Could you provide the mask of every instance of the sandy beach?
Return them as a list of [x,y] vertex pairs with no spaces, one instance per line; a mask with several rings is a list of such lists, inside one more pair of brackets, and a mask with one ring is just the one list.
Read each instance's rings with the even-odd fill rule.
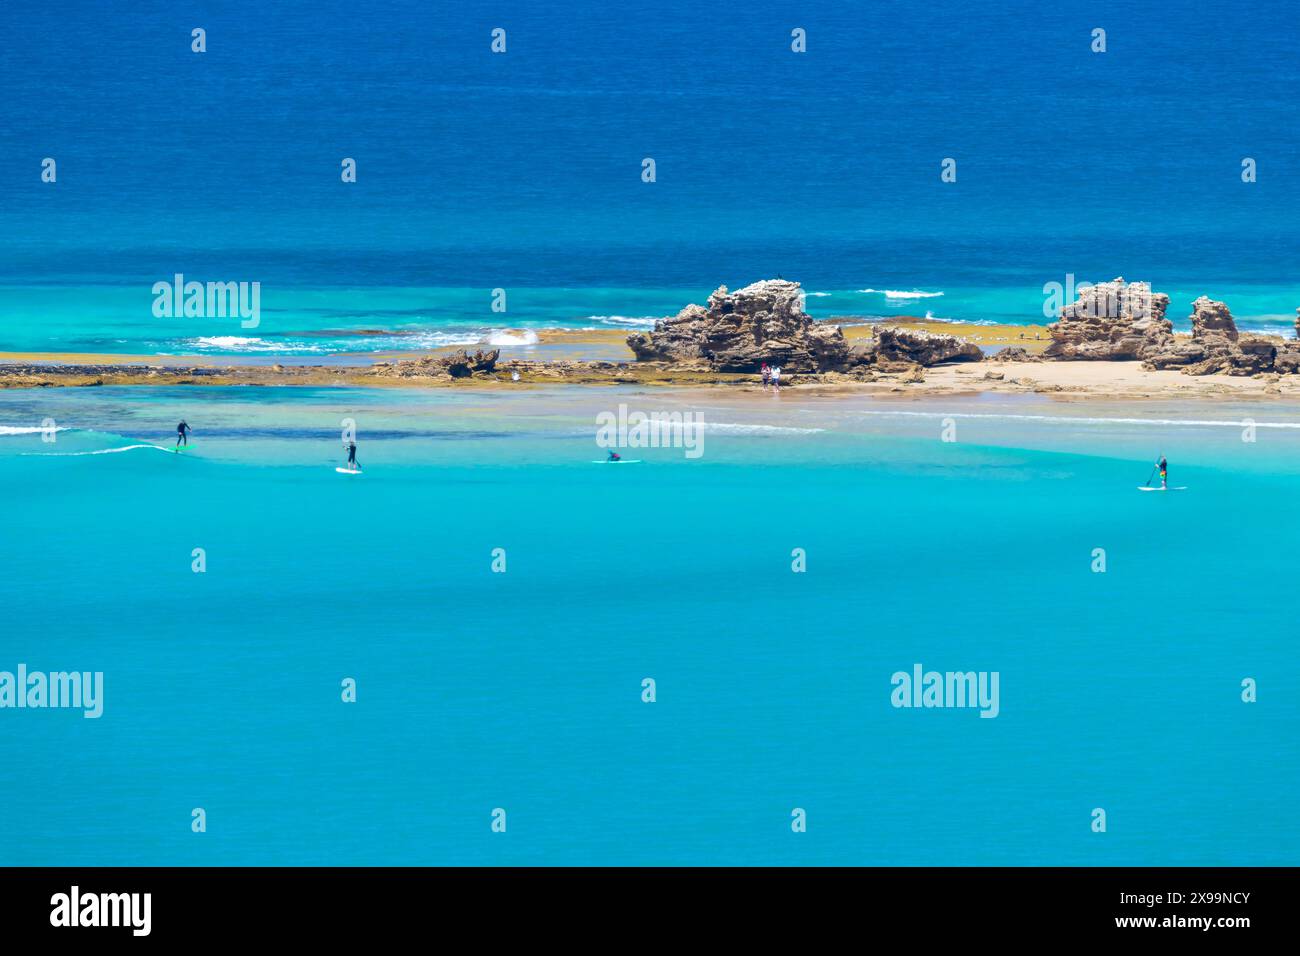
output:
[[[153,357],[0,354],[0,388],[81,387],[104,385],[313,386],[480,389],[536,388],[555,384],[711,387],[733,391],[764,391],[756,375],[672,367],[659,363],[562,361],[543,362],[502,357],[493,373],[459,379],[438,373],[419,359],[384,358],[356,364],[229,364],[229,360],[161,359]],[[1137,399],[1294,398],[1300,396],[1300,381],[1292,376],[1190,376],[1175,370],[1148,371],[1137,361],[1077,362],[1001,362],[985,361],[895,372],[875,372],[864,378],[833,372],[787,376],[781,394],[845,392],[903,397],[991,393],[1042,393],[1065,401],[1087,399]]]

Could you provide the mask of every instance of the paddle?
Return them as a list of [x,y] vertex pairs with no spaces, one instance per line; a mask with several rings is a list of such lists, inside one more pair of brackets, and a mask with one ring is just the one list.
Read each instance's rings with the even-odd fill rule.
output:
[[1156,472],[1159,467],[1159,455],[1156,463],[1155,463],[1146,483],[1145,484],[1146,487],[1150,487],[1152,479],[1153,479]]

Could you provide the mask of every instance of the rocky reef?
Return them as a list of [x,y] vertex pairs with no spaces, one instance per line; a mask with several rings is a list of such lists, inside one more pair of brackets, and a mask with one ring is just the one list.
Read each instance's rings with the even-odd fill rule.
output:
[[1173,341],[1145,355],[1144,367],[1151,369],[1178,368],[1188,375],[1204,375],[1222,372],[1233,375],[1252,375],[1272,372],[1293,373],[1300,367],[1300,348],[1290,342],[1280,342],[1261,336],[1240,335],[1227,304],[1201,295],[1192,305],[1190,320],[1193,329],[1191,339]]
[[882,363],[927,366],[953,361],[979,361],[983,354],[978,346],[956,336],[916,329],[885,327],[877,329],[870,344],[850,347],[840,327],[816,322],[803,309],[803,294],[799,283],[779,279],[760,281],[731,293],[723,285],[709,297],[707,306],[689,305],[674,317],[658,321],[651,332],[631,334],[626,341],[639,361],[660,361],[724,372],[757,372],[763,364],[778,365],[787,373],[847,372]]
[[1129,283],[1120,278],[1079,289],[1077,301],[1062,308],[1059,319],[1047,327],[1053,339],[1044,354],[1045,358],[1071,360],[1127,360],[1142,359],[1170,345],[1173,340],[1172,323],[1164,317],[1170,300],[1167,295],[1152,292],[1149,283],[1137,282]]
[[878,360],[910,362],[922,366],[930,366],[951,361],[980,361],[984,355],[978,345],[953,335],[906,328],[882,327],[875,332],[875,352]]
[[731,293],[724,285],[710,295],[706,306],[688,305],[675,317],[659,320],[651,332],[631,334],[626,341],[638,360],[685,361],[703,360],[712,371],[757,372],[764,362],[781,366],[784,371],[806,373],[839,369],[849,363],[849,347],[839,327],[817,324],[803,309],[803,295],[799,283],[778,279],[759,281]]
[[415,360],[376,364],[376,373],[385,377],[454,379],[487,376],[494,373],[500,350],[495,348],[489,351],[478,350],[472,356],[463,349],[447,354],[427,357]]

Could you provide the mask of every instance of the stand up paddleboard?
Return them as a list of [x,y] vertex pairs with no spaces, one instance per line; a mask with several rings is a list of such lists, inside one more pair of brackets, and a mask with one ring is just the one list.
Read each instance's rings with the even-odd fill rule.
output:
[[190,450],[194,447],[195,443],[191,443],[187,445],[181,445],[175,446],[172,450],[177,453]]
[[627,459],[611,460],[606,459],[604,460],[593,460],[592,463],[603,464],[622,464],[641,463],[642,460],[625,460]]
[[363,473],[360,469],[351,469],[343,467],[336,467],[336,472],[341,474],[358,475]]
[[1188,490],[1186,486],[1181,486],[1166,488],[1160,487],[1138,486],[1138,491],[1151,492],[1175,491]]

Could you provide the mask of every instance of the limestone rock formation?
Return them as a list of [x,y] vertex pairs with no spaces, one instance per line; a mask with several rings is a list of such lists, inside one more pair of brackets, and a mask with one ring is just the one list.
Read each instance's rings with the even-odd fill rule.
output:
[[724,285],[711,294],[706,307],[690,304],[674,317],[658,321],[651,332],[631,334],[626,341],[639,360],[663,360],[673,362],[704,359],[714,371],[757,372],[765,361],[792,373],[842,369],[848,363],[849,347],[839,327],[817,324],[802,308],[802,293],[799,283],[779,279],[760,281],[730,293]]
[[1170,300],[1167,295],[1152,293],[1149,283],[1137,282],[1127,283],[1121,278],[1080,289],[1076,302],[1062,308],[1060,318],[1047,327],[1053,339],[1044,354],[1046,358],[1084,360],[1142,359],[1168,345],[1172,338],[1172,324],[1164,316]]
[[1282,374],[1300,374],[1300,342],[1293,340],[1282,342],[1277,348],[1274,356],[1273,371]]
[[1277,345],[1272,340],[1259,336],[1242,336],[1238,340],[1230,358],[1231,366],[1228,370],[1229,374],[1238,375],[1250,375],[1273,371],[1277,352]]
[[1175,340],[1147,354],[1144,367],[1151,369],[1179,368],[1187,375],[1207,375],[1221,372],[1238,376],[1278,373],[1294,374],[1300,370],[1300,346],[1262,336],[1239,334],[1234,319],[1225,303],[1201,296],[1193,304],[1190,318],[1193,330],[1191,340]]
[[[1041,361],[1040,357],[1032,354],[1022,347],[1014,346],[1007,346],[990,356],[988,360],[994,362],[1022,362]],[[989,372],[986,377],[993,374]]]
[[493,373],[499,356],[499,348],[486,351],[478,350],[472,356],[462,349],[455,352],[438,356],[431,356],[412,361],[402,361],[376,366],[376,374],[392,377],[468,378],[477,374],[481,376]]
[[876,329],[875,342],[878,359],[895,362],[910,362],[924,367],[950,361],[979,361],[984,357],[981,349],[975,344],[954,335],[930,332],[925,330],[890,327]]
[[1193,331],[1191,340],[1171,339],[1159,348],[1147,352],[1145,366],[1154,369],[1189,367],[1189,374],[1208,374],[1233,367],[1233,358],[1239,351],[1237,344],[1239,337],[1233,317],[1225,303],[1200,296],[1192,305],[1190,320]]
[[466,377],[476,373],[488,373],[493,372],[500,353],[499,348],[488,351],[477,350],[471,357],[464,349],[441,357],[437,360],[452,377]]
[[1208,344],[1221,340],[1229,342],[1237,342],[1239,337],[1234,320],[1226,304],[1220,301],[1212,300],[1205,296],[1201,296],[1192,303],[1193,312],[1190,318],[1193,330],[1193,339],[1203,341]]

